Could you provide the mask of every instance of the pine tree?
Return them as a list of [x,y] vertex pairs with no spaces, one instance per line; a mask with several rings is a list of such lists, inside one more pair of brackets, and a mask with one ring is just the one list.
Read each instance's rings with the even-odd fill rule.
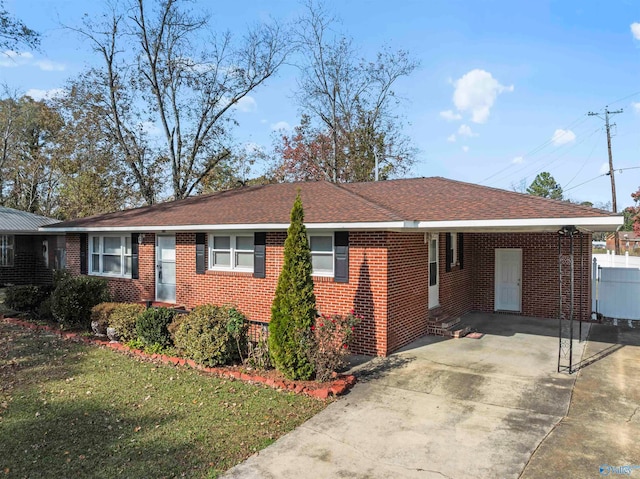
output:
[[290,379],[310,380],[314,373],[314,366],[309,354],[312,343],[312,328],[316,315],[316,306],[313,283],[311,275],[312,271],[311,256],[304,220],[304,213],[299,191],[291,212],[291,221],[284,247],[284,263],[279,278],[272,306],[269,327],[269,348],[272,359],[277,369]]

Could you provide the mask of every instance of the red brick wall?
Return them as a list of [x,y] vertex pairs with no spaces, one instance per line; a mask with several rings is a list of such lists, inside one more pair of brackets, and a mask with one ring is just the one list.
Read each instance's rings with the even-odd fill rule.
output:
[[388,297],[389,304],[388,311],[388,352],[394,351],[416,339],[426,334],[426,327],[428,312],[428,246],[425,242],[423,233],[389,233],[387,242],[388,250]]
[[[354,339],[354,351],[365,354],[386,354],[386,310],[387,306],[386,287],[386,264],[385,233],[350,233],[349,264],[349,283],[335,283],[332,278],[314,277],[318,311],[329,314],[337,313],[344,314],[354,309],[365,318],[359,326]],[[282,267],[285,232],[269,232],[266,239],[266,278],[254,278],[252,273],[211,271],[207,270],[203,276],[195,273],[195,233],[177,233],[176,238],[176,262],[183,267],[177,267],[177,286],[176,299],[178,304],[182,304],[189,308],[206,303],[223,304],[228,303],[236,305],[251,320],[268,321],[279,274]]]
[[[137,280],[122,278],[108,278],[109,285],[114,301],[133,302],[144,300],[153,300],[155,297],[155,234],[146,233],[143,243],[139,247],[139,279]],[[78,234],[66,234],[67,262],[66,268],[73,274],[80,275],[80,240],[81,236]]]
[[[322,313],[346,313],[353,308],[365,318],[356,331],[353,351],[365,354],[386,355],[425,334],[428,303],[428,249],[423,233],[351,232],[349,236],[349,283],[335,283],[332,278],[314,277],[318,309]],[[460,315],[470,310],[494,311],[494,274],[495,248],[523,248],[523,316],[556,317],[558,310],[558,262],[556,234],[486,234],[464,233],[464,269],[454,268],[448,273],[445,267],[446,250],[445,234],[439,237],[440,289],[440,302],[443,309],[451,315]],[[190,308],[203,303],[234,304],[252,320],[269,321],[270,309],[283,259],[282,254],[286,232],[267,233],[266,264],[266,278],[256,278],[250,273],[209,271],[202,275],[195,274],[195,233],[180,233],[176,234],[177,286],[177,304]],[[140,280],[110,279],[110,286],[117,300],[134,301],[153,298],[155,283],[154,235],[147,233],[139,253]],[[585,235],[582,241],[586,259],[580,267],[578,240],[575,246],[576,269],[575,278],[576,317],[588,318],[590,311],[590,235]],[[69,271],[79,274],[79,235],[69,234],[67,238],[67,264]],[[582,302],[577,301],[582,291]],[[565,293],[569,289],[565,280]]]
[[[496,234],[468,234],[469,241],[465,243],[466,264],[472,263],[473,298],[473,309],[481,311],[494,311],[495,248],[522,248],[522,315],[528,316],[552,318],[557,317],[559,309],[558,235],[554,233],[520,233]],[[585,233],[582,240],[584,259],[580,259],[580,242],[576,237],[574,241],[574,319],[589,319],[591,307],[590,268],[591,235]],[[563,288],[566,295],[570,289],[569,276],[564,276]],[[569,241],[564,239],[562,255],[569,256]],[[568,305],[568,295],[564,303]]]
[[439,287],[439,295],[440,305],[445,312],[454,317],[463,315],[473,309],[473,289],[474,283],[472,277],[472,266],[469,260],[471,253],[470,234],[463,234],[463,269],[458,266],[453,266],[450,272],[446,272],[446,233],[439,234],[439,264],[440,268]]

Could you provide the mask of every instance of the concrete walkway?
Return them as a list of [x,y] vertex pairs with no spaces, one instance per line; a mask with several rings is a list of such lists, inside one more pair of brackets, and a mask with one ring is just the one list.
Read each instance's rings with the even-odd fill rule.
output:
[[[227,472],[226,478],[328,478],[332,477],[375,478],[401,477],[412,478],[518,478],[538,447],[567,414],[576,375],[556,374],[558,348],[557,321],[510,316],[473,314],[465,317],[464,322],[487,334],[479,339],[446,340],[428,336],[386,359],[376,359],[358,367],[359,382],[349,395],[332,404],[319,414],[269,447]],[[585,343],[576,343],[575,355],[580,358]],[[532,477],[538,477],[530,463]]]
[[593,325],[584,356],[587,365],[579,371],[568,414],[542,443],[531,459],[522,476],[527,479],[550,477],[550,471],[557,477],[581,477],[626,476],[640,478],[640,324],[632,328],[625,322],[618,326],[608,325]]

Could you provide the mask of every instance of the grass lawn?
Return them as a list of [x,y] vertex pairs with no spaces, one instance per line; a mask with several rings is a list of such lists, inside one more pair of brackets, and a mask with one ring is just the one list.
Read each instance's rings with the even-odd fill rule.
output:
[[111,350],[64,341],[48,333],[26,330],[0,321],[0,477],[112,478],[117,477],[214,477],[272,442],[324,408],[326,404],[315,399],[284,393],[268,388],[206,376],[193,370],[141,362]]

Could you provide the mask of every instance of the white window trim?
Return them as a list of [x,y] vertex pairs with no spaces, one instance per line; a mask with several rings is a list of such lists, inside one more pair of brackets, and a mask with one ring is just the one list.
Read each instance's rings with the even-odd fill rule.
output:
[[[120,273],[106,273],[102,271],[103,267],[103,255],[104,243],[103,238],[108,237],[116,237],[121,239],[121,251],[120,255],[121,259],[121,270],[126,263],[125,257],[132,257],[132,254],[126,254],[126,239],[127,237],[131,238],[131,235],[123,234],[103,234],[101,235],[89,235],[88,242],[89,242],[88,249],[88,275],[95,276],[100,276],[114,278],[126,278],[130,279],[132,276],[131,272],[126,274]],[[94,254],[98,254],[99,258],[99,271],[93,271],[93,258]],[[100,238],[100,251],[96,253],[93,249],[94,238]]]
[[[236,252],[255,253],[255,237],[253,232],[243,232],[217,232],[209,234],[208,247],[208,269],[212,271],[230,271],[247,272],[254,273],[254,267],[245,267],[236,265]],[[230,266],[214,266],[214,252],[221,251],[230,253]],[[235,246],[237,237],[246,237],[244,236],[253,238],[254,245],[252,250],[237,249]],[[214,236],[222,237],[226,236],[230,237],[230,249],[214,249]]]
[[[13,267],[15,264],[15,235],[0,235],[0,267]],[[5,263],[5,258],[8,258],[8,254],[6,252],[10,250],[12,251],[11,261]],[[9,245],[9,238],[11,238],[11,245]]]
[[[333,233],[314,233],[308,234],[308,240],[310,249],[311,247],[311,237],[331,237],[331,252],[317,252],[316,254],[324,256],[331,256],[332,272],[316,272],[312,270],[312,276],[325,277],[333,278],[335,274],[335,239]],[[311,252],[311,256],[313,257],[314,252]]]

